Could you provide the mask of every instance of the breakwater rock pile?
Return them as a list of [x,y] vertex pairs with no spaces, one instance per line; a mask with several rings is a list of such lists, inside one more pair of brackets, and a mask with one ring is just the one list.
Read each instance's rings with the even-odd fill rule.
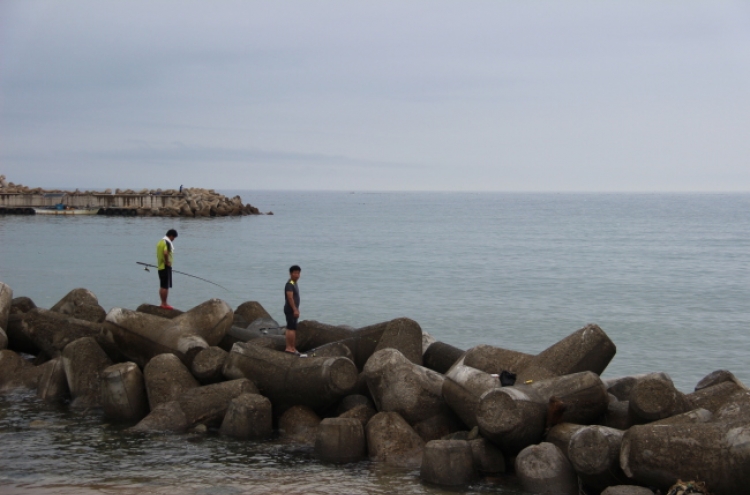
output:
[[0,209],[6,213],[33,213],[33,208],[47,208],[60,205],[70,208],[93,210],[102,215],[137,216],[193,217],[256,215],[261,214],[260,210],[250,204],[244,204],[238,195],[230,198],[211,189],[198,188],[125,190],[117,189],[113,192],[110,188],[102,191],[86,190],[67,191],[55,189],[32,188],[6,181],[4,176],[0,174]]
[[255,442],[277,436],[280,441],[310,445],[321,462],[344,463],[368,460],[417,468],[423,481],[436,485],[462,487],[484,476],[516,475],[529,493],[626,495],[675,493],[669,487],[688,485],[715,495],[745,494],[750,483],[750,392],[730,371],[720,370],[707,375],[690,394],[677,390],[667,374],[659,372],[602,380],[600,376],[616,353],[616,346],[598,325],[587,325],[535,355],[484,344],[464,351],[430,337],[413,319],[399,318],[356,329],[303,320],[297,331],[298,346],[308,357],[286,354],[283,331],[258,302],[249,301],[234,309],[216,298],[183,312],[144,304],[135,310],[116,308],[106,311],[91,291],[75,288],[50,309],[37,308],[29,297],[14,297],[10,287],[0,282],[0,392],[30,388],[43,400],[62,401],[74,409],[100,410],[105,420],[126,422],[130,434],[208,432]]

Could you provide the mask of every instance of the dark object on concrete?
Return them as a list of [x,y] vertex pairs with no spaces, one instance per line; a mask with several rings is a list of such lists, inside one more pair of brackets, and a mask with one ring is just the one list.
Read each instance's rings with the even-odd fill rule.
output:
[[95,323],[101,323],[106,315],[106,311],[99,305],[98,300],[94,293],[84,288],[78,288],[71,291],[53,306],[49,310],[67,315],[77,319],[88,321]]
[[223,376],[222,372],[224,364],[228,356],[227,352],[217,346],[213,346],[199,352],[196,356],[192,363],[191,368],[193,375],[203,384],[215,383],[223,380]]
[[317,435],[317,428],[322,419],[310,408],[306,406],[294,406],[285,411],[281,416],[279,420],[279,430],[283,439],[292,442],[310,445],[314,445]]
[[101,378],[103,370],[112,365],[111,361],[93,337],[83,337],[72,342],[66,346],[62,353],[62,358],[69,389],[73,400],[71,407],[87,408],[101,406]]
[[424,353],[423,358],[423,366],[438,372],[444,374],[461,358],[465,351],[462,350],[445,343],[438,341],[431,344]]
[[233,347],[226,361],[223,373],[228,378],[244,377],[253,381],[258,387],[262,394],[270,399],[276,407],[282,408],[294,405],[306,405],[316,409],[324,409],[332,406],[342,397],[350,393],[357,384],[357,369],[349,359],[337,357],[327,358],[317,358],[313,357],[301,358],[292,354],[263,348],[249,343],[237,343]]
[[315,446],[315,453],[322,461],[336,463],[348,463],[360,461],[365,458],[367,454],[364,429],[362,424],[359,420],[352,418],[326,418],[318,425]]
[[458,440],[432,440],[425,445],[422,463],[420,471],[420,478],[427,483],[444,486],[466,486],[476,478],[476,472],[470,444],[466,441]]
[[398,413],[392,412],[379,412],[367,424],[365,429],[367,438],[368,454],[371,460],[382,461],[391,464],[412,467],[420,466],[424,446],[424,442],[420,437]]
[[268,438],[272,435],[272,404],[268,399],[258,394],[246,393],[233,398],[222,422],[220,430],[221,434],[244,440],[262,440]]
[[178,357],[170,353],[165,353],[153,357],[144,368],[144,378],[150,407],[152,411],[160,404],[176,400],[184,393],[199,386],[198,382]]
[[624,435],[620,454],[620,464],[627,476],[637,483],[658,488],[665,491],[679,480],[700,480],[706,483],[713,495],[734,495],[747,492],[750,482],[750,430],[749,426],[733,427],[723,424],[709,423],[682,425],[643,425],[631,427]]
[[149,410],[143,375],[139,367],[135,363],[127,362],[113,365],[106,368],[101,372],[102,380],[101,388],[102,392],[102,404],[105,416],[112,419],[123,421],[139,421],[147,415]]
[[579,495],[579,490],[577,476],[570,463],[559,449],[551,443],[544,442],[537,445],[528,446],[519,453],[515,461],[515,470],[525,491],[541,495]]

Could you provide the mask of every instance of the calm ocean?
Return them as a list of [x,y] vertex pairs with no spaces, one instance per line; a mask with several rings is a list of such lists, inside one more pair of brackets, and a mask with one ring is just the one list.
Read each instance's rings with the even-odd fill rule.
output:
[[[207,219],[0,216],[0,280],[10,285],[16,296],[30,296],[38,306],[49,307],[76,286],[93,290],[106,310],[118,306],[132,309],[144,302],[158,303],[156,271],[146,272],[135,261],[154,263],[155,244],[170,227],[178,229],[175,268],[222,284],[228,291],[192,278],[176,275],[169,302],[184,310],[215,296],[235,307],[246,300],[258,300],[278,321],[282,321],[283,288],[289,264],[301,264],[301,318],[358,327],[407,315],[435,338],[464,349],[484,343],[529,353],[539,352],[588,323],[598,323],[616,344],[618,352],[603,377],[658,371],[667,372],[681,391],[690,392],[700,378],[717,369],[727,369],[750,385],[750,194],[574,194],[273,192],[221,191],[275,214],[254,217]],[[441,493],[420,484],[414,472],[391,472],[365,463],[349,468],[321,466],[306,451],[293,453],[273,445],[252,448],[212,438],[187,441],[168,437],[136,442],[94,421],[37,405],[30,399],[19,403],[0,398],[0,484],[20,492],[49,486],[110,487],[118,494],[136,482],[155,493],[166,493],[171,483],[188,483],[188,493],[292,493],[393,493]],[[473,486],[468,492],[521,493],[513,484],[495,480]],[[49,417],[53,428],[29,429],[30,413]],[[57,460],[42,468],[40,459],[50,456]],[[130,450],[140,461],[117,455]],[[241,481],[249,475],[258,491]],[[248,463],[259,467],[253,471],[241,467]]]

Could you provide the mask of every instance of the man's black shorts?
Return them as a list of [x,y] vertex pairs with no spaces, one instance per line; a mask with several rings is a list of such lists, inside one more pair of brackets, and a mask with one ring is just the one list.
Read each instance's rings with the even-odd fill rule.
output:
[[297,326],[298,318],[295,318],[292,313],[286,313],[285,311],[286,323],[286,328],[290,330],[296,330]]
[[163,270],[158,270],[158,272],[160,283],[160,288],[164,289],[168,289],[172,287],[172,271],[171,267],[167,267]]

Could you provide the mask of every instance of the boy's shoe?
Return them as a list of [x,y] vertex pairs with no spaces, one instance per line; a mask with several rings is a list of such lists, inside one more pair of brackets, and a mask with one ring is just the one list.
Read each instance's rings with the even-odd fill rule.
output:
[[159,306],[159,307],[163,309],[171,310],[175,309],[173,307],[167,304],[163,304]]

